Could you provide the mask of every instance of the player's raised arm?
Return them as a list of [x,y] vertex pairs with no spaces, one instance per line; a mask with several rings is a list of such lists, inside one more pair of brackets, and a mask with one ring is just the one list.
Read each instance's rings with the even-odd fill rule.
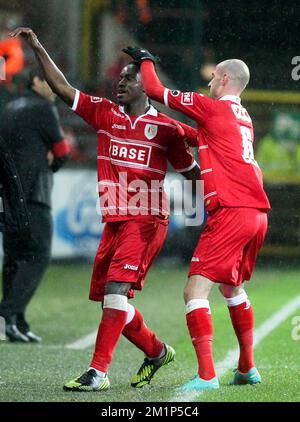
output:
[[44,47],[42,46],[33,30],[29,28],[22,28],[18,28],[11,33],[11,37],[15,37],[22,36],[27,42],[34,52],[44,72],[46,80],[53,91],[65,102],[70,106],[73,104],[75,98],[76,90],[68,82],[63,74],[58,68],[48,54]]
[[141,68],[143,84],[144,89],[147,95],[154,100],[159,102],[164,103],[164,96],[165,88],[160,81],[156,73],[154,65],[158,62],[158,58],[154,56],[148,51],[144,49],[136,47],[128,47],[122,50],[124,52],[133,58],[133,60],[140,64]]
[[143,86],[147,96],[171,108],[179,111],[200,123],[206,120],[207,116],[211,114],[211,110],[215,107],[214,100],[206,96],[196,92],[183,92],[176,90],[171,90],[163,85],[156,74],[155,65],[157,63],[158,59],[145,49],[137,47],[128,47],[122,50],[132,57],[140,66],[142,78]]

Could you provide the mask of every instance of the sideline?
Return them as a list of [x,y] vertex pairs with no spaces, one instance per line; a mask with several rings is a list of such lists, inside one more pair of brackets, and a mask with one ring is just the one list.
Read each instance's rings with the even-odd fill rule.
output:
[[96,341],[97,331],[95,331],[81,338],[76,341],[66,345],[65,348],[69,349],[78,350],[82,350],[86,349],[91,346],[95,344]]

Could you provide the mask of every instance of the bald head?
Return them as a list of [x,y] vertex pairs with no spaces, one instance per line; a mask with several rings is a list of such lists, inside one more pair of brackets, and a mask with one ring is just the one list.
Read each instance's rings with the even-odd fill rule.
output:
[[236,59],[230,59],[222,62],[218,64],[218,70],[225,74],[229,77],[231,86],[236,88],[241,93],[246,87],[249,82],[250,78],[250,74],[248,66],[242,60]]

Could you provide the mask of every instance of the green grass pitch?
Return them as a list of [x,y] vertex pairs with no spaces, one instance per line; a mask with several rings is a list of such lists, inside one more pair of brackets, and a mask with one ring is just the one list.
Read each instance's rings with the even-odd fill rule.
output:
[[[111,389],[103,393],[65,393],[62,389],[64,382],[79,375],[88,367],[93,351],[93,347],[83,350],[67,350],[65,346],[97,329],[101,312],[99,304],[88,301],[89,280],[92,267],[87,265],[61,266],[52,265],[28,310],[28,318],[32,324],[32,329],[44,338],[42,345],[31,345],[11,344],[5,341],[0,341],[0,401],[30,402],[35,401],[50,402],[54,401],[77,402],[156,402],[172,400],[177,389],[196,373],[196,359],[186,326],[182,293],[186,278],[187,268],[170,268],[158,265],[151,270],[143,292],[137,294],[133,302],[143,314],[148,325],[166,342],[173,346],[177,352],[176,362],[158,371],[151,384],[139,391],[130,387],[129,380],[143,362],[143,354],[132,345],[122,338],[118,344],[110,370]],[[259,386],[233,387],[228,385],[233,373],[229,371],[221,379],[221,389],[207,392],[197,398],[196,401],[236,401],[247,402],[282,401],[300,401],[299,354],[300,341],[293,340],[291,334],[293,328],[292,321],[293,317],[300,314],[300,308],[263,340],[256,348],[256,363],[264,382]],[[256,327],[300,293],[299,282],[300,270],[271,269],[257,269],[253,278],[247,289],[256,314]],[[216,287],[211,297],[211,305],[215,331],[214,342],[214,354],[216,362],[224,359],[228,350],[235,348],[237,344],[230,322],[227,308]]]

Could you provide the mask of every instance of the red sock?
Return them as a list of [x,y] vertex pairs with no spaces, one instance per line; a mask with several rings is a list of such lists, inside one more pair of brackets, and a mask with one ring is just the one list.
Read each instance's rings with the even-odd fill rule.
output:
[[157,338],[156,334],[151,331],[146,325],[140,312],[135,307],[135,313],[133,318],[131,322],[124,327],[122,334],[131,342],[137,347],[144,352],[147,357],[153,358],[159,356],[164,348],[164,344]]
[[90,366],[98,370],[103,372],[107,372],[112,359],[114,350],[121,335],[123,329],[126,323],[127,312],[115,309],[109,308],[104,308],[101,321],[99,327],[98,331],[93,359]]
[[238,370],[243,373],[247,373],[251,368],[255,366],[254,362],[253,349],[254,318],[254,314],[251,304],[249,307],[249,303],[250,302],[246,301],[236,306],[230,306],[229,309],[231,320],[239,343],[240,349],[240,355],[238,367]]
[[187,314],[186,317],[188,327],[190,334],[197,356],[199,369],[198,370],[199,377],[205,380],[210,380],[216,376],[214,365],[212,350],[213,326],[209,308],[197,308]]

